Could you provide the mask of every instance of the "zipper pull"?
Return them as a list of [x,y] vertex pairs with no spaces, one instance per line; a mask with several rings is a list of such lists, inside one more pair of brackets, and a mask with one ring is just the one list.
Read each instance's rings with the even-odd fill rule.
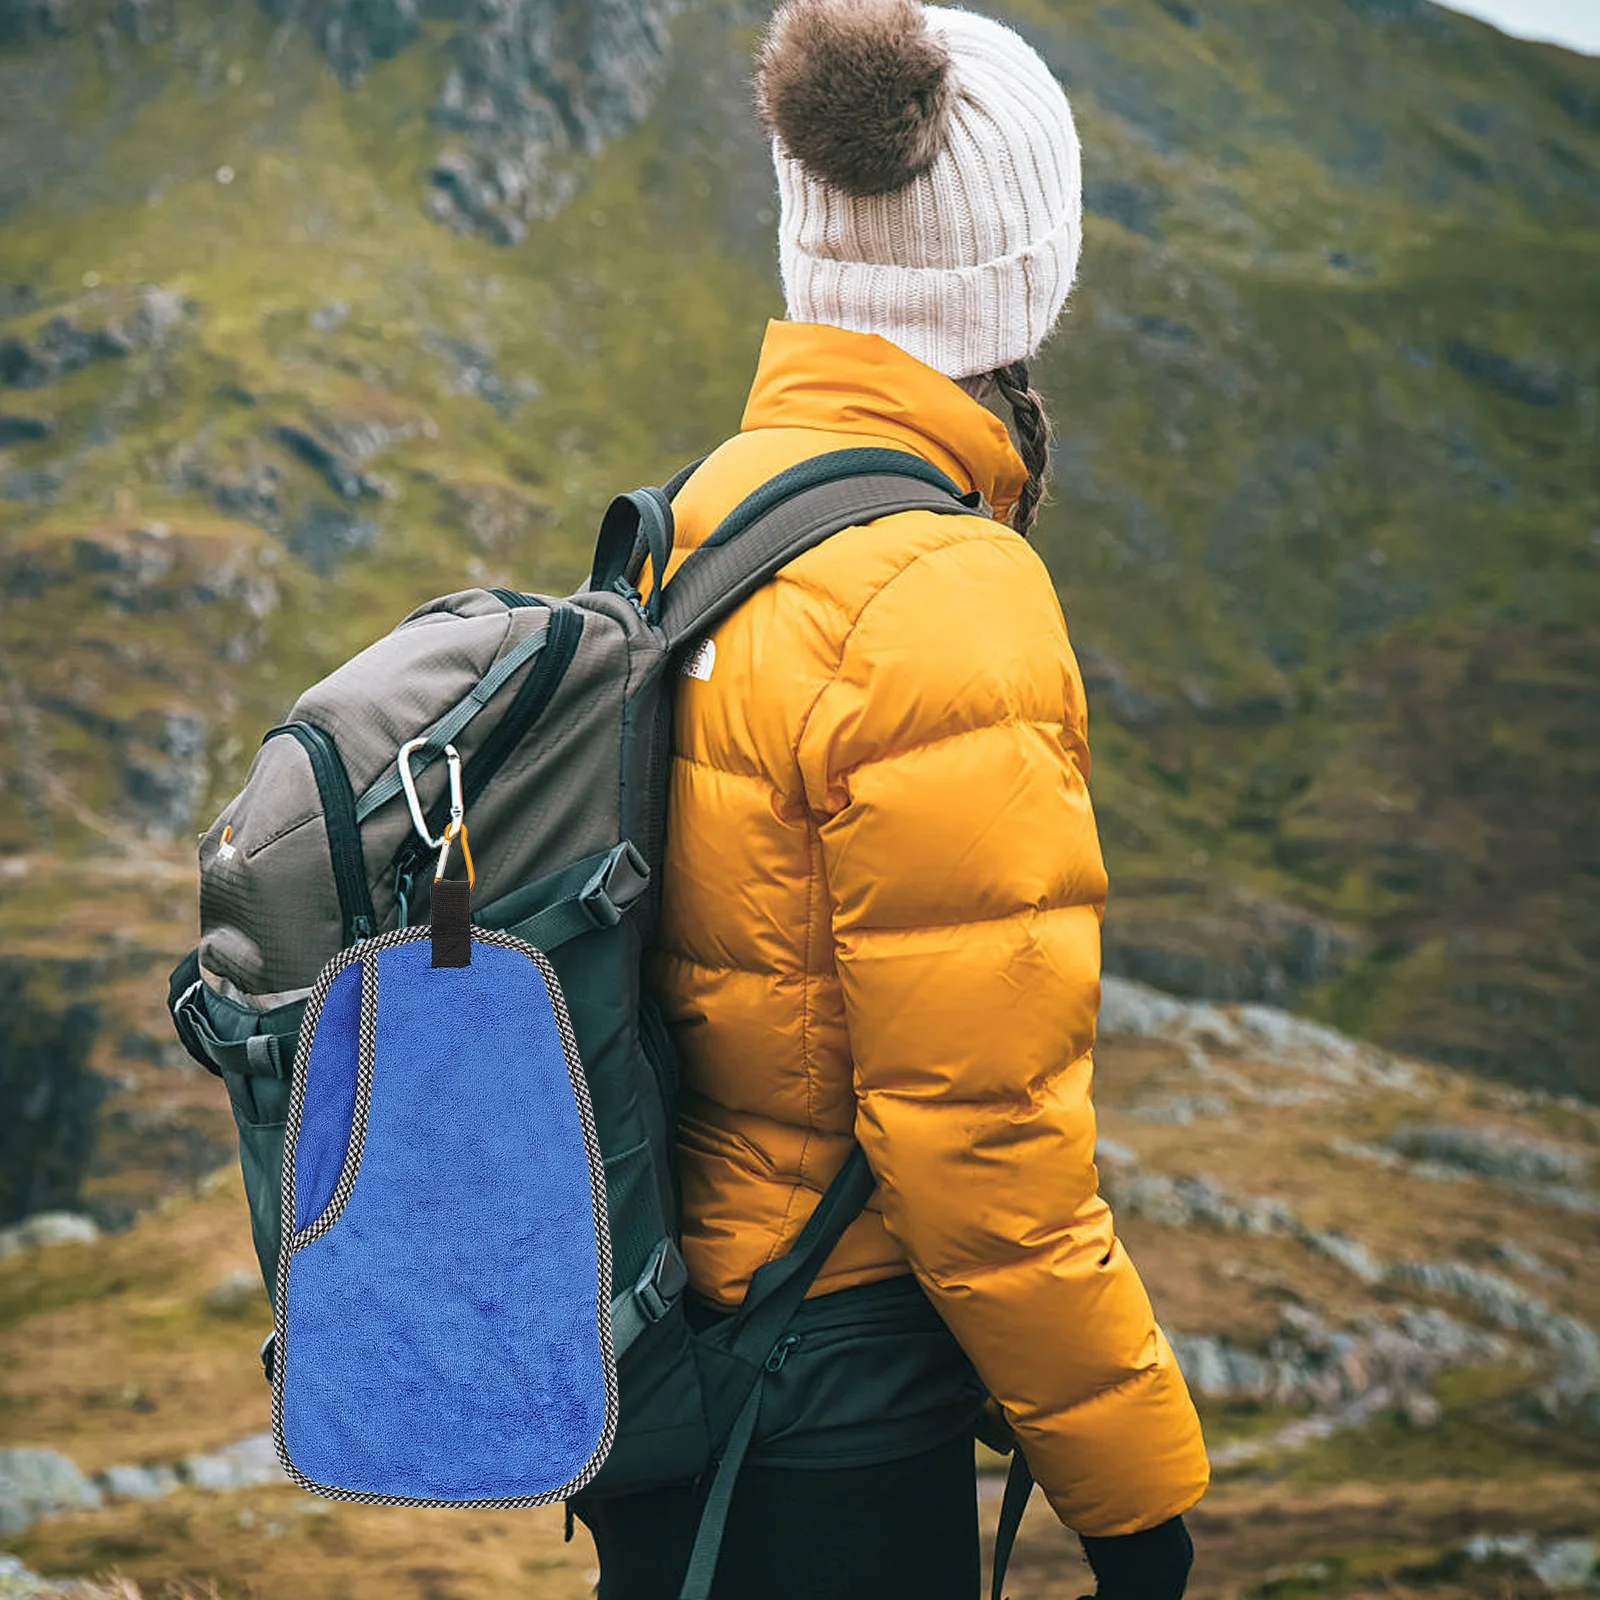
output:
[[414,883],[415,869],[403,861],[395,873],[394,891],[398,912],[397,927],[404,928],[409,925],[410,907],[410,899]]
[[787,1334],[776,1344],[764,1363],[764,1370],[769,1373],[776,1373],[782,1368],[790,1351],[802,1340],[799,1334]]
[[625,577],[619,577],[613,584],[613,590],[631,603],[636,611],[642,616],[646,616],[641,591]]

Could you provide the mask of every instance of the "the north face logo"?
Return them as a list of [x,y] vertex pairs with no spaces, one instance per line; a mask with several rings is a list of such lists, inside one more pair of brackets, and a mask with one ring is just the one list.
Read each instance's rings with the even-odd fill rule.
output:
[[714,641],[705,637],[685,663],[682,669],[682,675],[705,681],[709,680],[715,664],[716,652]]

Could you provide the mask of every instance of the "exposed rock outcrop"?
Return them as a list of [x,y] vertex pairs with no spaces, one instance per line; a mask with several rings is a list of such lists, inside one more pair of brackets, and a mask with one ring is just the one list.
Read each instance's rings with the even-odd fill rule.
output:
[[22,960],[0,961],[0,1220],[20,1219],[42,1211],[72,1208],[93,1148],[95,1114],[105,1089],[102,1080],[90,1070],[87,1062],[101,1023],[96,1005],[51,993],[53,972]]
[[1392,1319],[1364,1318],[1347,1328],[1334,1327],[1306,1307],[1287,1306],[1280,1326],[1263,1351],[1247,1351],[1222,1338],[1171,1335],[1190,1386],[1205,1398],[1250,1399],[1270,1404],[1333,1411],[1381,1390],[1384,1403],[1397,1405],[1426,1391],[1426,1384],[1443,1369],[1506,1359],[1510,1349],[1503,1338],[1470,1327],[1433,1308],[1406,1308]]
[[0,1600],[46,1600],[59,1592],[54,1585],[29,1569],[15,1557],[0,1553]]
[[1445,357],[1453,368],[1501,396],[1523,404],[1542,407],[1558,406],[1569,395],[1570,386],[1561,370],[1549,365],[1529,366],[1501,353],[1459,340],[1446,342]]
[[1233,1197],[1206,1176],[1177,1177],[1112,1165],[1103,1173],[1105,1193],[1121,1215],[1140,1217],[1171,1227],[1201,1227],[1223,1232],[1259,1235],[1297,1231],[1301,1225],[1292,1207],[1274,1198]]
[[1258,1004],[1229,1005],[1185,1000],[1129,979],[1109,975],[1103,980],[1099,1027],[1103,1033],[1166,1039],[1204,1052],[1214,1050],[1251,1057],[1268,1064],[1343,1087],[1415,1088],[1416,1075],[1404,1062],[1333,1029],[1269,1006]]
[[1554,1183],[1578,1184],[1589,1177],[1591,1161],[1584,1153],[1546,1141],[1513,1135],[1497,1128],[1442,1124],[1402,1126],[1387,1140],[1389,1147],[1402,1155],[1497,1181],[1538,1186]]
[[354,83],[377,61],[392,57],[415,39],[425,7],[422,0],[262,0],[267,14],[286,26],[298,26],[309,32],[343,82]]
[[450,67],[432,116],[452,138],[433,163],[424,207],[436,221],[507,244],[521,238],[530,222],[559,210],[580,182],[579,162],[647,116],[665,77],[669,20],[682,0],[262,0],[265,11],[283,27],[307,31],[343,83],[356,83],[374,63],[392,57],[415,41],[427,17],[452,19],[460,24],[448,45]]
[[503,415],[509,415],[519,400],[528,398],[537,393],[537,385],[527,377],[507,385],[496,369],[492,356],[466,340],[431,332],[424,338],[424,344],[442,358],[451,370],[454,391],[484,400]]
[[308,509],[285,534],[285,542],[288,548],[320,576],[330,575],[346,556],[369,547],[376,541],[381,531],[379,524],[372,519],[358,518],[342,508],[317,505]]
[[[1174,994],[1282,1005],[1346,971],[1362,952],[1363,942],[1355,932],[1328,918],[1238,891],[1209,893],[1202,904],[1191,904],[1187,895],[1146,899],[1137,896],[1121,898],[1108,916],[1105,928],[1105,970]],[[1131,691],[1124,688],[1110,699],[1128,710]],[[1154,717],[1152,712],[1132,718],[1135,726]]]
[[1591,1590],[1595,1579],[1600,1577],[1600,1545],[1594,1538],[1542,1539],[1530,1534],[1501,1535],[1479,1534],[1468,1540],[1462,1548],[1462,1555],[1476,1565],[1492,1564],[1532,1575],[1547,1589],[1556,1593]]
[[275,431],[275,439],[297,459],[317,473],[331,489],[343,499],[356,500],[381,497],[385,491],[381,481],[360,469],[360,459],[372,450],[351,449],[351,441],[334,436],[328,429],[281,424]]
[[[1449,1184],[1475,1177],[1514,1190],[1520,1197],[1580,1215],[1600,1216],[1600,1194],[1582,1180],[1587,1179],[1593,1162],[1579,1153],[1544,1141],[1504,1135],[1493,1129],[1436,1127],[1423,1130],[1403,1129],[1382,1145],[1341,1139],[1330,1141],[1329,1150],[1417,1178]],[[1564,1175],[1576,1181],[1551,1181]]]
[[38,1448],[0,1449],[0,1536],[20,1532],[40,1517],[63,1511],[94,1507],[102,1503],[103,1494],[70,1459],[53,1450]]
[[[1516,1336],[1526,1346],[1543,1351],[1544,1380],[1534,1399],[1548,1418],[1600,1428],[1600,1333],[1579,1318],[1560,1311],[1509,1278],[1462,1261],[1386,1260],[1359,1239],[1337,1230],[1314,1228],[1286,1203],[1273,1197],[1238,1196],[1204,1175],[1175,1176],[1143,1169],[1135,1151],[1103,1137],[1096,1146],[1103,1191],[1121,1216],[1142,1218],[1164,1226],[1253,1236],[1283,1235],[1342,1267],[1364,1285],[1462,1301],[1477,1319]],[[1250,1373],[1262,1382],[1265,1369],[1245,1363],[1226,1368],[1241,1385]],[[1199,1347],[1197,1359],[1213,1362],[1212,1373],[1224,1371],[1217,1349]],[[1437,1313],[1420,1307],[1407,1312],[1427,1319]],[[1504,1354],[1503,1341],[1492,1348]]]
[[474,0],[451,47],[452,65],[433,117],[458,138],[435,162],[426,209],[439,221],[507,243],[520,239],[529,222],[557,210],[575,190],[579,177],[571,158],[589,155],[645,118],[665,77],[669,20],[679,0]]
[[35,1214],[12,1226],[0,1230],[0,1260],[23,1251],[68,1243],[89,1243],[99,1237],[100,1230],[91,1217],[71,1212],[50,1211]]
[[161,714],[150,737],[128,746],[123,763],[123,794],[147,834],[160,839],[176,839],[188,826],[206,785],[206,724],[190,711],[173,709]]
[[161,346],[174,334],[192,310],[178,293],[160,286],[145,285],[128,304],[93,300],[80,310],[59,313],[47,319],[30,338],[15,334],[0,336],[0,387],[41,388],[98,360],[120,359]]
[[204,1308],[213,1315],[228,1318],[259,1314],[266,1309],[261,1276],[253,1271],[242,1269],[229,1274],[213,1286],[204,1297]]
[[70,0],[0,0],[0,50],[39,38],[63,35],[69,30],[72,18]]
[[16,414],[0,415],[0,449],[40,441],[49,437],[54,428],[48,419]]
[[112,1466],[88,1477],[68,1457],[49,1449],[25,1448],[0,1450],[0,1535],[17,1533],[45,1517],[101,1506],[108,1499],[155,1499],[187,1486],[216,1491],[230,1491],[286,1481],[270,1432],[248,1437],[214,1451],[193,1452],[177,1460]]

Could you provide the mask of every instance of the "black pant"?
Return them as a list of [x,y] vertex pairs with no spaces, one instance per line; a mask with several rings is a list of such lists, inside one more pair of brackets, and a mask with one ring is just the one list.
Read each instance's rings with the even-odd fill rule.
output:
[[[731,1499],[712,1600],[939,1600],[976,1600],[980,1572],[974,1452],[970,1434],[921,1455],[882,1465],[820,1470],[743,1466]],[[694,1488],[685,1486],[593,1502],[582,1514],[595,1540],[600,1565],[599,1600],[675,1600],[688,1562],[700,1502]]]

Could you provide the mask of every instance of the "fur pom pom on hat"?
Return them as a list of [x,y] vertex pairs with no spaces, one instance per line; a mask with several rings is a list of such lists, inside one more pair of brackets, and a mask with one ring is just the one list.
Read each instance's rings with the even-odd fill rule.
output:
[[756,60],[756,104],[772,140],[780,197],[780,264],[790,318],[881,335],[958,381],[1030,358],[1053,327],[1074,280],[1081,242],[1081,160],[1067,96],[1039,55],[1008,27],[975,13],[902,0],[789,0],[772,17]]

